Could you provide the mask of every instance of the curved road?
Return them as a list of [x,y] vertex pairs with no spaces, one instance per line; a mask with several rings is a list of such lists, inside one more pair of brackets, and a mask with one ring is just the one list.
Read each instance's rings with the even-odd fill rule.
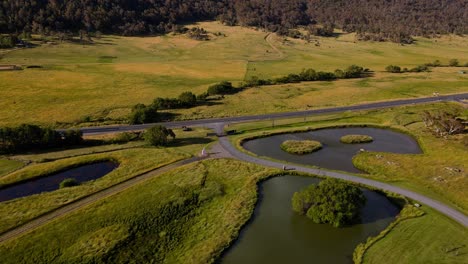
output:
[[[446,205],[434,200],[414,192],[384,183],[347,174],[319,169],[304,167],[297,165],[289,165],[287,169],[293,169],[301,172],[340,179],[370,186],[383,190],[399,194],[412,199],[430,207],[431,207],[440,212],[455,220],[464,226],[468,228],[468,217],[462,213]],[[229,141],[226,137],[220,137],[219,142],[222,147],[226,151],[232,156],[238,159],[248,162],[255,163],[260,165],[282,169],[284,164],[251,156],[244,153],[236,149]]]
[[279,118],[285,118],[302,117],[317,114],[323,114],[350,111],[366,110],[383,108],[387,108],[406,105],[444,101],[460,101],[468,98],[468,93],[461,94],[457,94],[434,97],[429,97],[381,102],[372,103],[350,106],[329,108],[321,109],[292,112],[278,113],[259,115],[232,117],[182,121],[155,123],[152,124],[136,125],[107,126],[82,128],[81,131],[85,134],[101,134],[139,130],[143,130],[155,125],[162,125],[171,128],[185,126],[206,126],[218,123],[246,122],[267,120]]

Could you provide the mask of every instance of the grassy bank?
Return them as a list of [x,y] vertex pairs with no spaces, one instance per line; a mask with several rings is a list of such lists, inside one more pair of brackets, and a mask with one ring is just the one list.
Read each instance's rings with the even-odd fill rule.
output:
[[231,242],[237,236],[242,225],[248,220],[255,205],[257,194],[257,181],[277,172],[276,171],[232,160],[210,160],[186,166],[152,179],[115,196],[106,199],[35,230],[26,236],[4,243],[0,247],[0,253],[5,263],[84,263],[107,262],[118,263],[123,261],[175,263],[211,263]]
[[313,122],[300,122],[304,119],[280,120],[275,121],[275,128],[271,127],[272,121],[253,123],[233,124],[228,128],[238,130],[241,134],[232,138],[233,142],[238,142],[244,138],[261,137],[271,134],[308,130],[326,127],[368,124],[368,125],[388,127],[410,134],[416,138],[425,154],[399,154],[366,152],[358,154],[353,160],[355,166],[370,173],[362,176],[386,182],[415,191],[446,203],[464,212],[468,212],[468,198],[463,194],[468,184],[466,174],[468,159],[463,141],[463,135],[453,136],[447,139],[437,138],[425,128],[421,121],[420,113],[425,110],[433,111],[444,110],[453,112],[460,116],[468,116],[468,111],[458,104],[450,103],[433,104],[401,107],[383,110],[373,110],[310,117],[306,117]]
[[464,263],[468,262],[468,250],[466,246],[468,242],[468,233],[467,229],[435,211],[430,208],[422,208],[425,214],[420,217],[403,220],[393,227],[391,231],[369,248],[363,256],[363,263],[448,263]]
[[466,37],[447,36],[436,39],[418,39],[416,44],[403,46],[393,43],[365,42],[354,41],[354,34],[342,34],[336,38],[319,38],[320,46],[292,39],[285,40],[273,34],[267,38],[268,33],[240,27],[227,27],[215,22],[206,22],[198,24],[210,32],[223,32],[226,36],[216,37],[209,41],[196,41],[179,34],[146,38],[132,37],[104,36],[92,45],[82,45],[75,43],[44,44],[36,48],[16,50],[8,53],[0,59],[1,64],[40,65],[41,69],[28,69],[1,73],[2,87],[0,93],[0,126],[26,123],[66,125],[84,122],[116,123],[124,122],[132,106],[138,103],[149,104],[155,97],[175,97],[185,91],[191,91],[198,94],[205,91],[209,85],[224,80],[238,83],[255,76],[263,78],[272,78],[300,72],[303,68],[330,71],[356,64],[375,70],[375,77],[363,79],[280,85],[249,89],[238,94],[229,96],[218,104],[177,111],[179,119],[226,116],[298,110],[388,99],[430,96],[433,92],[448,93],[464,92],[468,86],[468,77],[457,73],[461,68],[436,68],[430,73],[406,73],[397,75],[383,72],[385,67],[389,64],[411,67],[438,59],[445,63],[454,57],[463,62],[468,60],[465,50],[468,41]]

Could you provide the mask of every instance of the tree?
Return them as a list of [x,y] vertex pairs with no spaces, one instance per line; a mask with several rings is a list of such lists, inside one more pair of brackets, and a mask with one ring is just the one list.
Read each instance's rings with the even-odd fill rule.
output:
[[155,122],[159,121],[159,116],[157,112],[157,108],[153,105],[147,106],[143,104],[136,104],[132,109],[132,111],[129,117],[129,123],[132,124],[141,124]]
[[191,92],[184,92],[179,95],[178,100],[179,100],[181,105],[185,107],[190,107],[196,105],[197,101],[196,95]]
[[230,94],[234,92],[234,88],[231,82],[223,81],[223,82],[210,86],[207,91],[207,94],[211,96],[212,95],[221,95]]
[[315,223],[329,223],[336,227],[340,227],[354,223],[359,219],[361,208],[366,204],[366,199],[361,190],[357,187],[346,184],[344,181],[335,179],[327,179],[322,181],[317,185],[313,185],[309,186],[303,190],[294,194],[292,200],[292,206],[294,211],[302,215],[305,215]]
[[456,59],[451,59],[449,62],[449,66],[454,67],[458,67],[459,65],[459,61]]
[[153,146],[166,146],[168,143],[168,136],[169,136],[173,139],[175,139],[176,135],[175,134],[171,129],[167,129],[167,128],[163,126],[158,125],[150,128],[145,131],[144,136],[143,136],[146,142]]
[[344,70],[344,77],[342,78],[357,78],[361,77],[361,76],[364,72],[364,68],[356,65],[352,65],[348,67]]
[[396,73],[401,73],[401,67],[393,65],[390,65],[385,68],[385,69],[387,72]]

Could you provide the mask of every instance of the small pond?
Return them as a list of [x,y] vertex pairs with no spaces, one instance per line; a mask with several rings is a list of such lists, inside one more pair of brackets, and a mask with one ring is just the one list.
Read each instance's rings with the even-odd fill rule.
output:
[[73,178],[81,183],[97,179],[104,176],[118,167],[118,164],[108,161],[98,163],[90,164],[70,169],[59,173],[30,180],[23,182],[1,189],[0,190],[0,202],[14,199],[40,193],[53,191],[59,189],[59,185],[64,179]]
[[332,263],[336,264],[343,263],[352,263],[352,255],[355,248],[358,244],[365,241],[368,237],[377,235],[390,224],[400,210],[383,195],[363,188],[364,193],[367,198],[367,203],[362,212],[362,223],[343,228],[336,228],[326,224],[316,224],[304,216],[298,215],[292,211],[291,200],[293,193],[313,183],[317,183],[321,180],[316,178],[293,176],[283,176],[270,179],[259,185],[260,196],[254,214],[249,222],[242,230],[238,240],[220,257],[219,263],[226,264],[291,263]]
[[[264,138],[256,139],[245,142],[242,146],[247,150],[260,156],[270,157],[278,160],[307,165],[314,165],[319,167],[356,173],[362,172],[352,165],[352,157],[358,153],[361,148],[370,151],[410,154],[418,154],[422,152],[417,142],[411,136],[391,130],[375,128],[359,127],[353,127],[349,128],[338,128],[324,129],[301,133],[297,133],[276,135]],[[301,156],[287,153],[280,148],[281,143],[287,140],[315,140],[322,143],[323,148],[319,151]],[[341,137],[350,134],[360,134],[372,136],[374,141],[370,143],[358,144],[345,144],[340,142]]]

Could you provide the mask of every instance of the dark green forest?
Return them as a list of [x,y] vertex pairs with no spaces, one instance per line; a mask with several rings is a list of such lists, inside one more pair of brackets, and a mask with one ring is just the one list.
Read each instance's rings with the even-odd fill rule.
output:
[[340,28],[347,32],[358,32],[360,39],[384,41],[408,42],[411,36],[432,36],[449,33],[464,34],[468,32],[468,2],[463,0],[341,0],[181,0],[28,0],[2,0],[0,4],[0,32],[18,34],[25,32],[48,35],[58,33],[98,32],[125,35],[136,35],[161,34],[177,30],[182,24],[204,20],[218,20],[228,25],[254,26],[282,34],[288,34],[288,30],[300,26],[307,26],[314,34],[329,35],[330,29]]

